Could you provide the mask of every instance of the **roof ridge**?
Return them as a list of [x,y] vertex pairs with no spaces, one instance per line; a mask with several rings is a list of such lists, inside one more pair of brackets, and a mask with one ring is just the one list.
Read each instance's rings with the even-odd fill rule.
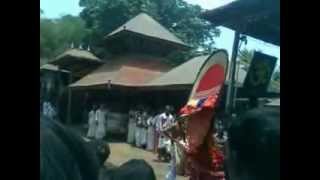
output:
[[[147,13],[142,12],[130,19],[107,35],[104,37],[108,39],[121,32],[125,31],[140,34],[144,36],[147,36],[158,39],[171,42],[182,45],[188,47],[188,45],[186,44],[178,37],[172,32],[161,24]],[[140,22],[142,21],[146,23],[143,23],[144,28],[142,30],[139,24],[142,26]],[[145,27],[149,27],[149,29],[147,28]]]

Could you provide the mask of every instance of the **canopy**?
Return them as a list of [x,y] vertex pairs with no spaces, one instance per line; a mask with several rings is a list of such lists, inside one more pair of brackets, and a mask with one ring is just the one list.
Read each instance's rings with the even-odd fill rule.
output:
[[202,17],[208,20],[217,26],[221,25],[227,27],[231,29],[239,32],[275,45],[280,46],[280,0],[237,0],[226,5],[212,10],[207,11],[202,14]]

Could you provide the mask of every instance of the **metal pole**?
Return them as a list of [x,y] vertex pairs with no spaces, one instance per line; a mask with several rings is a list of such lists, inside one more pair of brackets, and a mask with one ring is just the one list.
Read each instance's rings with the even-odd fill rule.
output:
[[234,91],[235,87],[235,82],[236,66],[236,62],[238,51],[240,37],[240,33],[237,31],[235,31],[235,33],[233,47],[231,60],[229,74],[229,81],[227,94],[226,105],[226,112],[227,114],[232,113],[233,109],[234,95],[235,95]]
[[69,75],[68,90],[68,105],[67,120],[67,124],[71,124],[72,121],[71,116],[71,105],[72,95],[72,91],[70,87],[69,86],[72,82],[72,72],[70,71]]
[[236,86],[238,81],[239,81],[239,76],[240,66],[241,64],[240,63],[236,65],[239,66],[235,69],[237,69],[236,78],[234,89],[234,93],[233,98],[234,96],[233,100],[233,104],[232,107],[236,107],[237,97],[238,87]]

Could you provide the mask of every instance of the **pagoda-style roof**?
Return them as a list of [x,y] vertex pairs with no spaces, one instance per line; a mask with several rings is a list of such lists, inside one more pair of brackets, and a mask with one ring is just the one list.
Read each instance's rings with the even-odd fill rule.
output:
[[[195,79],[196,81],[197,74],[204,63],[209,56],[199,56],[193,58],[182,64],[173,69],[167,73],[149,83],[148,82],[148,86],[153,87],[162,87],[169,86],[173,87],[174,86],[179,87],[185,88],[183,87],[193,86]],[[244,69],[239,69],[239,73],[236,74],[236,79],[237,81],[236,86],[241,87],[243,83],[247,73]],[[228,72],[227,77],[226,84],[228,84],[228,78],[229,74]]]
[[109,34],[105,37],[107,40],[120,37],[124,35],[129,33],[129,34],[143,38],[161,42],[166,43],[169,47],[171,46],[182,49],[186,49],[191,48],[172,33],[159,23],[151,17],[148,15],[144,13],[140,13],[140,14],[130,20]]
[[[192,87],[196,79],[197,75],[197,74],[209,56],[199,56],[193,58],[182,64],[174,68],[168,72],[146,84],[146,87],[156,89],[187,89]],[[240,67],[241,68],[237,69],[236,76],[236,87],[240,88],[244,86],[243,85],[245,78],[247,74],[247,71]],[[280,87],[273,83],[270,83],[270,87],[269,85],[268,90],[270,92],[280,93]],[[225,83],[227,86],[229,83],[229,70],[228,72]]]
[[89,51],[78,49],[69,49],[57,57],[57,58],[49,63],[54,65],[59,66],[59,68],[65,69],[69,71],[71,71],[73,76],[81,77],[85,75],[89,72],[96,68],[103,63],[102,61]]
[[179,87],[183,88],[187,87],[189,88],[193,85],[196,78],[198,72],[205,61],[209,56],[200,56],[193,58],[185,63],[182,64],[176,67],[167,73],[164,74],[160,77],[154,80],[147,84],[147,86],[152,87],[164,88],[175,87],[175,89]]
[[56,72],[60,72],[69,73],[69,71],[57,68],[59,67],[51,64],[45,64],[41,66],[40,67],[40,72],[47,71]]
[[163,74],[165,72],[169,71],[170,68],[171,67],[165,64],[164,59],[151,56],[141,55],[126,55],[124,56],[114,57],[111,59],[107,60],[105,64],[100,67],[84,77],[78,81],[70,85],[71,88],[79,89],[94,88],[107,88],[109,82],[111,86],[131,87],[138,87],[143,86],[147,83]]

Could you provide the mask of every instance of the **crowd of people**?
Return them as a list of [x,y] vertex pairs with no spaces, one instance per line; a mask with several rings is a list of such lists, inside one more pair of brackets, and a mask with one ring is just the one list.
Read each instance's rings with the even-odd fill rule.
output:
[[173,109],[171,106],[166,106],[164,112],[158,111],[158,113],[154,111],[149,110],[145,107],[141,107],[137,109],[133,109],[129,111],[128,133],[127,140],[128,143],[136,147],[145,149],[149,151],[155,152],[159,152],[159,161],[162,157],[162,151],[166,146],[168,139],[164,137],[161,133],[164,129],[169,124],[174,122]]
[[[170,139],[166,132],[177,124],[175,115],[174,110],[172,106],[167,105],[163,111],[158,111],[158,113],[146,110],[148,108],[143,108],[135,110],[130,110],[129,114],[128,133],[127,142],[139,148],[142,148],[157,154],[157,160],[160,161],[169,162],[168,172],[166,175],[166,180],[175,180],[177,172],[181,175],[185,175],[183,153],[180,147],[178,147],[174,141]],[[182,137],[179,142],[183,143],[185,142]],[[178,136],[175,138],[179,138]]]
[[57,118],[57,111],[53,104],[52,103],[48,101],[45,101],[41,104],[40,102],[40,114],[42,114],[42,115],[50,118],[53,119]]
[[[228,130],[228,141],[226,144],[226,151],[228,156],[225,161],[228,168],[221,170],[227,173],[225,178],[229,180],[237,179],[240,180],[248,180],[252,179],[257,180],[273,179],[276,180],[280,179],[280,138],[280,112],[272,109],[261,108],[251,110],[236,118],[231,124]],[[98,180],[119,179],[155,179],[154,173],[152,168],[149,164],[142,160],[133,160],[116,169],[109,171],[104,170],[99,178],[98,166],[99,164],[93,151],[86,148],[85,143],[81,138],[65,128],[56,121],[48,120],[42,120],[49,117],[43,116],[40,120],[40,179],[44,180],[59,179],[72,179],[76,180],[85,179]],[[210,172],[208,167],[195,164],[190,167],[193,167],[199,172],[190,169],[189,175],[191,180],[193,180],[196,173],[201,180],[212,179],[220,179],[215,172]],[[201,162],[201,159],[210,164],[220,159],[219,155],[210,156],[203,152],[200,147],[199,152],[202,152],[203,156],[187,156]],[[178,139],[175,132],[180,131],[183,125],[178,122],[174,129],[169,132],[172,141]],[[170,169],[166,179],[175,179],[175,172],[179,169],[176,167]],[[173,151],[179,149],[180,145],[187,147],[187,145],[183,145],[182,141],[174,141],[175,147],[170,149]],[[177,155],[176,158],[172,158],[170,165],[174,165],[174,163],[179,161]],[[202,147],[207,147],[210,141],[206,141]],[[191,162],[197,162],[192,159]],[[218,167],[212,166],[213,169]]]
[[[173,108],[167,105],[164,110],[156,112],[142,106],[129,111],[127,142],[135,147],[147,150],[155,153],[159,161],[169,162],[165,180],[175,180],[177,175],[189,176],[190,180],[203,179],[210,179],[223,180],[227,178],[232,179],[237,176],[244,179],[248,178],[246,173],[252,173],[250,176],[263,180],[263,176],[279,178],[279,168],[277,165],[279,144],[273,144],[278,141],[279,131],[279,113],[264,109],[254,109],[236,119],[236,121],[231,121],[231,128],[227,129],[225,128],[222,120],[214,116],[209,124],[205,134],[202,135],[203,142],[198,144],[198,140],[200,124],[205,123],[200,116],[188,118],[188,123],[193,123],[194,131],[198,133],[195,137],[187,127],[185,121],[176,118]],[[87,138],[94,141],[101,142],[106,135],[106,121],[108,117],[108,110],[104,104],[99,105],[95,104],[88,114],[88,125]],[[43,102],[41,115],[49,119],[55,119],[56,115],[55,108],[48,102]],[[260,165],[255,159],[261,159],[267,164],[274,165],[269,175],[264,173],[264,165]],[[257,153],[270,153],[262,155],[269,158],[259,157],[253,158],[247,155]],[[242,139],[250,140],[254,147],[248,147],[252,144],[242,143]],[[259,134],[259,132],[265,131],[263,126],[269,126],[270,131]],[[246,169],[240,169],[238,162],[243,165]],[[260,152],[258,148],[262,149],[269,147],[268,151],[264,150]],[[253,172],[256,168],[260,168],[258,172]],[[260,139],[267,139],[267,141],[260,142]],[[108,177],[112,171],[108,171]],[[192,150],[193,146],[198,148]],[[224,157],[226,153],[229,157]],[[190,139],[195,141],[191,143]],[[104,162],[104,158],[102,158],[102,163]],[[189,131],[188,137],[186,132]],[[251,133],[253,135],[245,135]],[[255,127],[253,130],[251,126]]]
[[[133,146],[153,152],[157,155],[157,160],[159,161],[170,162],[166,179],[169,180],[175,180],[177,175],[188,175],[189,172],[184,147],[180,146],[186,144],[185,134],[182,130],[184,125],[176,121],[176,117],[172,106],[166,105],[164,110],[156,112],[149,109],[144,106],[139,106],[135,109],[131,109],[128,114],[128,125],[127,142]],[[90,139],[99,140],[103,139],[106,134],[105,124],[107,116],[107,110],[104,105],[99,105],[101,106],[94,105],[89,113],[88,127],[87,137]],[[227,137],[221,121],[217,120],[215,124],[212,124],[212,128],[216,131],[211,131],[209,137],[214,139],[212,140],[218,143],[222,150]]]

